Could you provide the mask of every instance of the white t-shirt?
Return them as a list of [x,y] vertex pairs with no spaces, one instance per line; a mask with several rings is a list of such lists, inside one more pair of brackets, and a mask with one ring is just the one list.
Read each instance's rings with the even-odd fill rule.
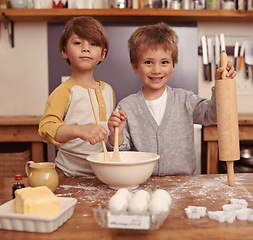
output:
[[156,121],[158,125],[159,126],[164,113],[166,107],[167,97],[167,91],[165,90],[162,95],[158,99],[149,101],[147,100],[145,100],[146,103],[153,116]]

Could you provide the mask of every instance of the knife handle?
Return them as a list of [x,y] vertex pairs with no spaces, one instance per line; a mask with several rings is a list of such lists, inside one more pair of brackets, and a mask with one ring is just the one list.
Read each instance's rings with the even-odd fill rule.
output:
[[249,67],[251,67],[247,64],[245,64],[245,67],[246,79],[249,79]]
[[223,71],[221,77],[223,79],[228,78],[226,77],[227,71],[226,69],[227,65],[227,56],[226,51],[223,50],[221,53],[220,58],[220,64],[223,69]]
[[212,81],[212,67],[211,63],[209,64],[208,65],[208,72],[209,78],[208,76],[209,79],[207,80]]
[[235,56],[234,61],[234,68],[236,71],[237,67],[237,58]]
[[204,67],[204,76],[205,80],[209,80],[209,66],[205,64],[203,65]]
[[240,56],[240,58],[238,70],[239,72],[241,70],[243,63],[243,56]]

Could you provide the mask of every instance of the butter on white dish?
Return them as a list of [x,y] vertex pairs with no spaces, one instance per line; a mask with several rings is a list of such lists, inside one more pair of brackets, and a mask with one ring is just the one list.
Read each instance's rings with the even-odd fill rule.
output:
[[41,187],[36,187],[32,188],[30,187],[19,189],[15,191],[15,197],[16,199],[15,203],[16,209],[16,213],[21,214],[36,216],[53,216],[59,213],[60,211],[60,203],[58,198],[57,197],[48,187],[44,186],[39,186]]
[[0,206],[0,229],[20,231],[36,232],[45,233],[53,232],[66,222],[73,214],[75,206],[78,200],[74,198],[62,197],[58,197],[60,203],[60,207],[61,211],[54,216],[48,217],[34,216],[21,214],[17,214],[15,208],[15,204],[16,200],[13,199],[1,205]]

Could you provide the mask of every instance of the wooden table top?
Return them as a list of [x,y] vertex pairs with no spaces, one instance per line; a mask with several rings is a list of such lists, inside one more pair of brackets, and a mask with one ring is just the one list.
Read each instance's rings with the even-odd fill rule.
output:
[[238,114],[238,120],[239,124],[246,125],[252,125],[253,123],[253,114],[251,113],[252,114],[248,113],[247,114],[245,113],[243,114]]
[[[203,206],[207,207],[207,211],[213,211],[222,210],[222,205],[230,203],[230,198],[237,198],[244,199],[249,203],[248,208],[253,208],[253,173],[245,173],[241,174],[235,174],[235,186],[230,188],[227,184],[227,175],[215,175],[172,176],[158,177],[152,177],[138,188],[153,191],[159,188],[169,191],[172,198],[172,204],[170,213],[162,226],[157,230],[130,230],[101,228],[97,223],[94,217],[91,209],[99,207],[105,208],[110,198],[115,192],[99,181],[96,177],[82,178],[68,178],[60,179],[60,185],[56,191],[56,196],[69,197],[73,197],[77,199],[77,203],[72,217],[58,229],[52,233],[35,233],[4,230],[0,230],[0,239],[9,240],[37,240],[66,239],[70,240],[87,239],[111,239],[115,240],[122,239],[128,239],[132,240],[141,239],[149,240],[168,239],[216,239],[230,239],[253,239],[253,222],[236,220],[232,223],[220,223],[207,217],[199,219],[188,219],[185,214],[184,209],[188,206]],[[11,191],[14,180],[11,178],[0,178],[0,205],[11,200]],[[23,180],[27,187],[27,179]]]
[[[253,125],[253,113],[239,113],[238,116],[238,124],[241,125]],[[208,128],[213,126],[217,126],[217,123],[207,126],[203,126],[204,128]]]
[[19,115],[17,116],[0,116],[0,125],[33,125],[38,125],[42,117],[43,116],[37,116],[33,115],[29,116],[25,115]]

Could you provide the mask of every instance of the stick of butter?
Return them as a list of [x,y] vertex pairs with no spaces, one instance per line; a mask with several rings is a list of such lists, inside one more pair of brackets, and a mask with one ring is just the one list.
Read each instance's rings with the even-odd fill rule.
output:
[[37,216],[52,216],[57,214],[60,210],[60,205],[59,200],[57,197],[48,187],[44,186],[39,186],[41,187],[33,187],[35,188],[28,187],[16,190],[15,193],[16,205],[15,203],[16,209],[16,213],[21,214]]

